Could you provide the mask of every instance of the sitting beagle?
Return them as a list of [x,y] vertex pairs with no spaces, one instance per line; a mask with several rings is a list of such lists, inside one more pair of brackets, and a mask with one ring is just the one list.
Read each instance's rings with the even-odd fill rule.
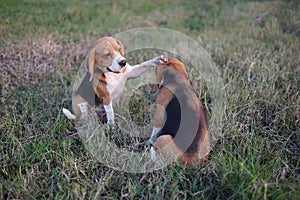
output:
[[63,113],[70,119],[83,118],[87,116],[91,108],[95,106],[96,109],[102,107],[102,113],[103,111],[103,106],[105,111],[107,124],[112,125],[115,123],[114,118],[113,104],[119,99],[124,89],[126,80],[128,79],[137,77],[147,70],[148,67],[154,67],[167,61],[165,56],[160,56],[134,66],[129,65],[124,57],[124,51],[123,44],[117,39],[110,37],[102,37],[94,42],[88,56],[87,63],[88,73],[86,74],[79,87],[72,99],[72,108],[75,114],[73,114],[67,109],[63,108]]
[[154,122],[154,128],[151,137],[149,141],[152,145],[150,150],[151,158],[154,162],[157,160],[156,155],[163,156],[160,158],[167,159],[164,161],[171,162],[176,160],[181,163],[190,165],[205,161],[210,151],[210,136],[208,130],[208,121],[206,111],[194,90],[189,79],[184,64],[175,58],[169,58],[166,64],[158,66],[156,70],[156,79],[159,86],[159,92],[156,101],[156,110]]

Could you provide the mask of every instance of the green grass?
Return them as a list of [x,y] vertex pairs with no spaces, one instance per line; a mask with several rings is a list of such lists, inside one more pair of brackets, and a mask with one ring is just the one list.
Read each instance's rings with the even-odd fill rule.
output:
[[[300,72],[300,38],[299,3],[295,1],[216,1],[153,1],[149,2],[133,1],[70,1],[0,0],[0,76],[1,80],[0,157],[0,199],[76,199],[80,198],[93,199],[107,198],[116,199],[244,199],[297,199],[300,195]],[[133,28],[144,26],[156,26],[174,29],[186,34],[198,41],[210,54],[221,72],[227,97],[222,136],[214,147],[208,162],[192,169],[175,164],[163,169],[142,174],[125,173],[108,168],[96,160],[84,146],[76,131],[74,122],[69,121],[60,112],[62,107],[70,107],[73,81],[77,71],[84,61],[89,47],[94,39],[100,36],[113,34]],[[136,93],[131,102],[138,104],[131,114],[139,124],[149,120],[148,107],[152,99],[143,99],[143,94]],[[128,54],[128,58],[133,64],[151,58],[155,53],[139,51]],[[194,81],[197,91],[202,92],[203,82]],[[209,102],[204,91],[200,97]]]

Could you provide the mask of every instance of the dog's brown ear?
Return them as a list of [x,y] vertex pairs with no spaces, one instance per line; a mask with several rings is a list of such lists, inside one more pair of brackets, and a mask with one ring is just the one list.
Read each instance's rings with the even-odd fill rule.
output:
[[169,66],[174,69],[182,75],[187,79],[188,79],[188,74],[184,65],[184,64],[177,59],[175,58],[169,58],[167,64]]
[[88,68],[90,75],[90,77],[89,81],[92,81],[94,76],[94,67],[95,53],[95,49],[92,49],[89,55],[88,60]]
[[124,55],[124,47],[120,40],[118,40],[116,39],[118,45],[120,45],[121,50],[120,48],[120,53],[123,57]]

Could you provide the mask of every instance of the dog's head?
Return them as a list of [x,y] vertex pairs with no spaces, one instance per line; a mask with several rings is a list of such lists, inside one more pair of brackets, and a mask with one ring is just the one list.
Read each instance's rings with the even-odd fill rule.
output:
[[173,79],[179,78],[183,78],[187,80],[188,80],[188,75],[185,67],[184,64],[177,59],[175,58],[168,58],[168,60],[166,64],[158,66],[156,69],[156,80],[158,84],[162,84],[164,82],[166,83],[164,84],[174,81],[177,81]]
[[110,37],[103,37],[95,41],[89,53],[88,59],[87,60],[87,64],[89,72],[91,76],[90,81],[93,79],[96,68],[103,72],[107,72],[108,71],[116,73],[121,73],[125,72],[127,63],[125,58],[124,57],[124,48],[122,43],[118,40],[114,38]]

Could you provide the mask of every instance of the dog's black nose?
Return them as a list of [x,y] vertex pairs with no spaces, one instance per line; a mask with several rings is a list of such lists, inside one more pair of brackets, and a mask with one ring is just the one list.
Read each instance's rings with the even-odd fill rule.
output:
[[125,67],[127,62],[125,59],[123,61],[122,59],[119,63],[119,64],[121,67]]

